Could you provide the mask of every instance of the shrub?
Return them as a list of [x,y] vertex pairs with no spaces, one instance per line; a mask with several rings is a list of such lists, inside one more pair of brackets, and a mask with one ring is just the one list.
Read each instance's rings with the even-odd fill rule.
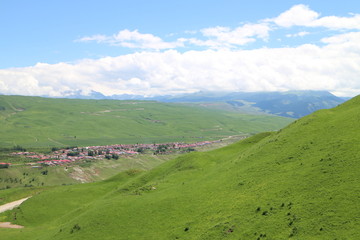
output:
[[70,231],[71,234],[75,232],[80,230],[82,228],[77,224],[75,224]]

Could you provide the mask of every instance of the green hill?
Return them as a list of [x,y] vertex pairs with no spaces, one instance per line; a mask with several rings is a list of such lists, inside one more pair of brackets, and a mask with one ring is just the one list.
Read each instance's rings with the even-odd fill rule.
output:
[[179,141],[186,142],[192,142],[224,137],[231,135],[238,135],[278,129],[290,123],[291,119],[272,116],[256,116],[216,111],[192,107],[187,107],[171,103],[161,103],[150,101],[89,100],[69,99],[55,99],[35,97],[11,96],[0,96],[0,147],[12,147],[18,145],[25,147],[52,147],[102,145],[122,143],[143,143]]
[[360,135],[359,123],[360,115],[360,97],[357,97],[331,110],[322,110],[296,121],[287,127],[277,132],[260,134],[226,147],[209,152],[201,152],[184,155],[145,172],[127,171],[103,182],[54,188],[35,195],[16,210],[0,215],[0,221],[11,221],[17,224],[24,225],[25,229],[0,229],[1,239],[260,239],[360,239],[360,209],[358,204],[360,196],[360,157],[359,153]]

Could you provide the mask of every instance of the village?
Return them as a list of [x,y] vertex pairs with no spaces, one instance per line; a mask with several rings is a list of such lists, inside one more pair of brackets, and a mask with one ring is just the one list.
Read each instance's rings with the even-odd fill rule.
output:
[[[191,143],[184,143],[176,142],[172,143],[150,144],[121,144],[101,146],[75,147],[70,147],[62,149],[53,148],[51,154],[41,154],[33,152],[14,152],[10,155],[22,156],[30,160],[30,161],[25,164],[34,167],[64,165],[74,163],[80,163],[84,161],[91,161],[107,159],[119,159],[122,155],[123,157],[141,154],[168,154],[195,151],[197,147],[203,146],[220,142],[223,140],[217,140],[215,141],[206,141]],[[9,163],[3,163],[5,164],[12,165]]]

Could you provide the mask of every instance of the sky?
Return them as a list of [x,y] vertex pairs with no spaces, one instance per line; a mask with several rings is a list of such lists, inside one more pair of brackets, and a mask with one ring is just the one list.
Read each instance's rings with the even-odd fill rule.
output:
[[332,1],[258,0],[181,0],[176,1],[154,0],[46,0],[0,0],[0,94],[59,97],[80,93],[85,95],[95,91],[105,95],[132,94],[148,96],[171,95],[201,91],[234,91],[249,92],[258,91],[325,90],[339,96],[354,96],[360,94],[360,4],[355,0]]

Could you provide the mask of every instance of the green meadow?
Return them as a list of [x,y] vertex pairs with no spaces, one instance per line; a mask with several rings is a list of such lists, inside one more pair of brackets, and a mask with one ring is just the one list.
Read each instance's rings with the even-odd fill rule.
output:
[[[22,229],[0,229],[1,239],[169,239],[352,239],[360,239],[360,208],[358,203],[360,198],[360,157],[359,153],[360,137],[359,121],[360,117],[360,96],[349,101],[333,109],[319,111],[296,121],[279,131],[261,133],[225,147],[211,151],[186,154],[146,171],[135,170],[127,170],[103,181],[87,184],[54,187],[31,193],[33,197],[25,202],[17,209],[0,214],[0,221],[9,221],[26,227]],[[0,191],[0,198],[4,195],[10,199],[13,189]]]
[[148,101],[89,100],[69,99],[54,99],[35,97],[13,96],[0,96],[0,148],[10,148],[16,146],[27,148],[41,148],[75,146],[82,146],[135,143],[172,142],[176,141],[191,142],[222,138],[233,135],[241,135],[279,129],[294,120],[293,119],[264,115],[249,115],[216,110],[212,110],[195,107],[182,106],[178,104],[163,103]]

